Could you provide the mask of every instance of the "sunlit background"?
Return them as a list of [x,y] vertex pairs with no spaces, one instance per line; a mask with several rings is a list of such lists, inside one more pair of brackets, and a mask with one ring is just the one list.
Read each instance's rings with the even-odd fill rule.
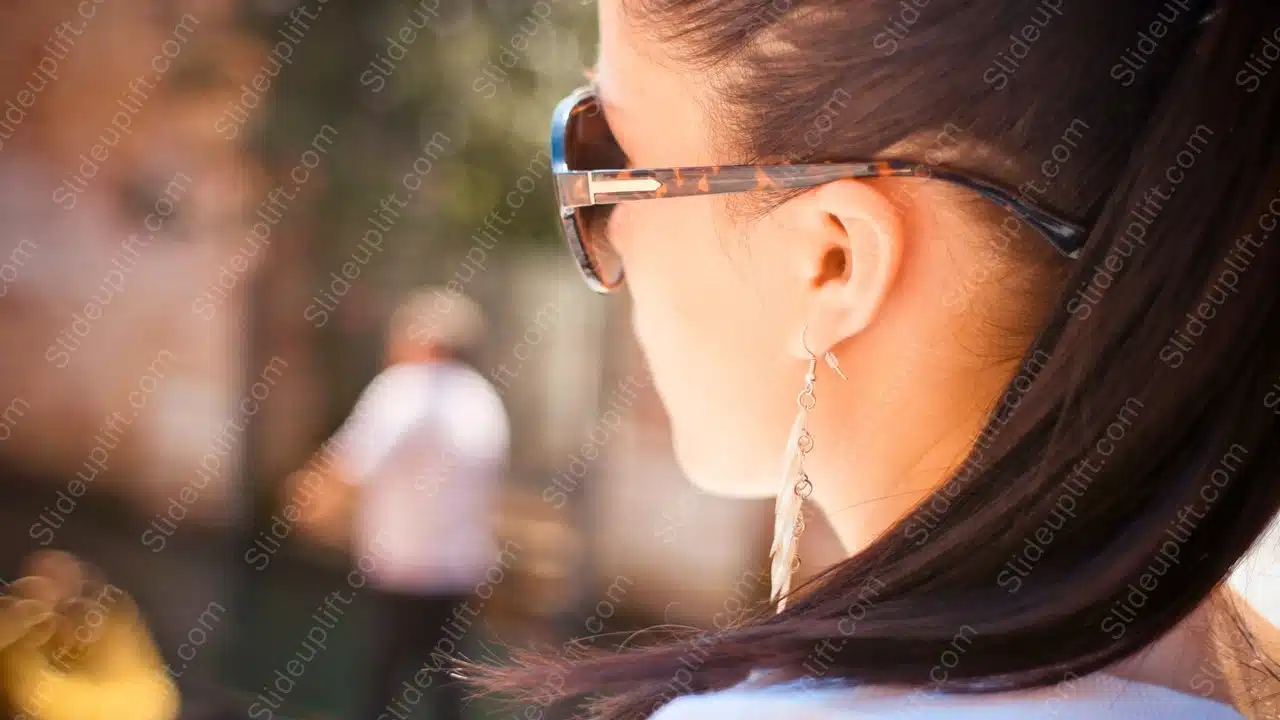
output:
[[[344,585],[350,557],[305,541],[280,520],[281,482],[336,428],[380,365],[385,321],[404,293],[425,283],[456,285],[483,305],[493,328],[475,362],[499,389],[512,420],[514,443],[500,519],[502,541],[519,550],[496,589],[471,652],[500,658],[505,646],[627,631],[664,622],[710,627],[712,617],[761,598],[772,503],[716,499],[691,489],[673,462],[663,415],[629,331],[625,298],[589,294],[560,244],[552,198],[547,138],[551,110],[595,57],[594,4],[588,0],[260,0],[22,0],[6,8],[0,38],[0,577],[14,578],[28,553],[49,547],[73,551],[136,597],[181,687],[189,718],[215,706],[243,708],[295,653],[323,596]],[[368,612],[357,601],[288,696],[284,715],[348,718],[364,694]],[[806,572],[839,553],[817,517],[804,537]],[[1253,570],[1257,595],[1271,602],[1268,555]],[[476,717],[516,712],[482,701],[471,708]]]

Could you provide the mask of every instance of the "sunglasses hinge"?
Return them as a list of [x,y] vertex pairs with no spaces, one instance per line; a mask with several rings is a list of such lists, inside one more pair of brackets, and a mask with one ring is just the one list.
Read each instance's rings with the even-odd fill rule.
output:
[[597,202],[596,194],[607,194],[612,195],[637,192],[652,192],[657,190],[663,185],[660,181],[654,178],[596,178],[593,173],[587,172],[587,186],[591,204]]

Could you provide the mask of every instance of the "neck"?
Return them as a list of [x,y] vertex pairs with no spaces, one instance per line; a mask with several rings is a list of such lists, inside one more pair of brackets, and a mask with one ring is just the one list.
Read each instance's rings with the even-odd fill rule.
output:
[[[909,393],[914,397],[867,404],[867,388],[850,388],[850,396],[827,404],[833,412],[821,420],[838,420],[840,411],[857,406],[859,396],[868,409],[866,416],[832,432],[833,437],[858,438],[858,442],[821,444],[827,425],[817,425],[813,434],[818,445],[812,472],[815,499],[847,552],[856,553],[909,514],[929,495],[949,480],[964,461],[985,423],[993,398],[998,398],[1018,368],[1010,363],[964,374],[964,382],[956,382],[957,375],[918,365],[910,370],[911,358],[902,358],[914,380]],[[903,530],[928,532],[924,524],[906,525]],[[927,364],[937,359],[933,357],[920,359]],[[832,389],[837,381],[830,381],[825,389]],[[893,430],[910,427],[910,433]],[[932,509],[945,514],[945,507]],[[885,387],[882,381],[871,385]],[[924,378],[938,378],[932,383]]]
[[387,367],[402,364],[422,364],[436,362],[444,362],[453,358],[446,350],[432,347],[412,347],[399,349],[393,348],[387,354]]
[[1280,679],[1276,675],[1274,659],[1280,659],[1280,631],[1225,582],[1201,607],[1166,635],[1139,653],[1112,666],[1106,672],[1121,678],[1170,688],[1176,691],[1231,705],[1247,717],[1276,717],[1272,700],[1280,691]]
[[[943,368],[920,353],[902,352],[900,374],[912,378],[909,396],[887,397],[892,380],[849,373],[865,382],[842,383],[819,370],[819,403],[809,422],[816,446],[806,467],[814,485],[813,500],[820,506],[847,553],[856,553],[904,518],[904,531],[914,539],[927,540],[929,518],[946,514],[947,504],[932,503],[915,510],[922,500],[949,481],[968,455],[992,407],[1019,369],[1015,362],[979,372]],[[1168,634],[1136,655],[1106,669],[1108,674],[1231,705],[1247,717],[1280,717],[1268,709],[1280,695],[1280,676],[1273,661],[1280,661],[1280,630],[1225,583],[1199,609]],[[850,407],[866,408],[862,417],[847,412]],[[827,438],[857,438],[858,442],[823,441]]]

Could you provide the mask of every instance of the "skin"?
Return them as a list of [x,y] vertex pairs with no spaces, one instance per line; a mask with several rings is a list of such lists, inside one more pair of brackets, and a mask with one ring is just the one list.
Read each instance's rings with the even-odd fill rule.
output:
[[[936,190],[889,180],[827,183],[786,203],[761,220],[747,221],[717,196],[619,204],[612,214],[609,231],[626,269],[635,331],[671,420],[677,457],[693,483],[718,494],[757,497],[778,492],[781,459],[809,359],[805,344],[819,357],[831,350],[848,380],[843,380],[820,362],[809,428],[816,445],[804,462],[815,487],[812,500],[826,511],[846,548],[859,549],[918,501],[964,455],[986,412],[1016,370],[1016,354],[998,346],[979,329],[984,319],[967,310],[979,303],[946,303],[943,299],[975,294],[965,281],[1000,259],[955,227],[960,213],[945,210]],[[600,2],[600,58],[595,74],[609,122],[634,167],[692,166],[727,162],[703,108],[715,102],[700,76],[681,69],[621,13],[618,1]]]
[[[803,193],[758,220],[746,220],[717,196],[619,204],[610,218],[609,234],[626,270],[634,329],[671,422],[675,454],[688,477],[705,491],[739,497],[773,497],[781,481],[781,458],[810,356],[832,352],[848,381],[818,362],[816,404],[807,424],[816,445],[804,462],[814,487],[811,499],[827,516],[848,552],[856,552],[902,517],[962,461],[1031,340],[1008,328],[1031,326],[1053,298],[1034,298],[1035,277],[991,246],[992,230],[937,183],[880,179],[837,181]],[[686,68],[623,12],[621,0],[600,0],[600,52],[594,75],[607,119],[633,168],[737,163],[706,110],[719,107],[704,73]],[[1220,618],[1207,604],[1174,631],[1135,657],[1108,669],[1111,674],[1247,707],[1242,682],[1224,670],[1255,651],[1220,631]],[[1252,632],[1272,657],[1280,657],[1275,629],[1226,588],[1216,598],[1235,600]],[[1206,691],[1205,669],[1219,679]]]

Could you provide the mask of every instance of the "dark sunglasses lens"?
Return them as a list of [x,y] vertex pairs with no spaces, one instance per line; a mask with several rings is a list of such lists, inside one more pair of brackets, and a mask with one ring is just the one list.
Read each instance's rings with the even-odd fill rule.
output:
[[[592,97],[577,106],[571,114],[565,129],[565,159],[569,170],[620,169],[626,167],[627,159],[611,132],[599,103]],[[620,258],[609,240],[608,220],[613,211],[614,205],[597,205],[579,208],[575,212],[575,221],[583,247],[600,283],[610,289],[621,283],[623,274]]]
[[575,211],[575,221],[585,254],[591,265],[597,281],[607,289],[612,289],[622,283],[623,271],[621,260],[609,239],[607,223],[615,205],[598,205],[580,208]]

